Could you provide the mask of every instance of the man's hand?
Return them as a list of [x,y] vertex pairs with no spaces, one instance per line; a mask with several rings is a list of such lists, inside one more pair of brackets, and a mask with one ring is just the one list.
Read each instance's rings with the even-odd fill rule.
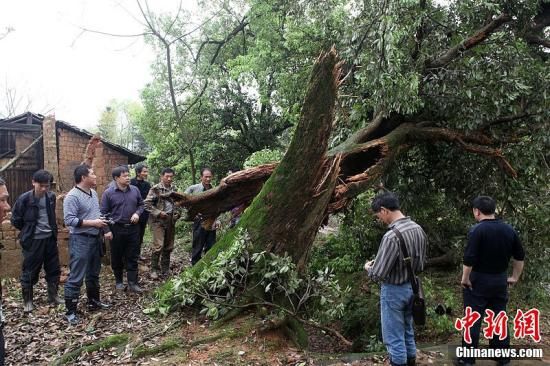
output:
[[213,230],[217,230],[217,229],[221,228],[221,222],[218,220],[216,220],[213,225]]
[[101,219],[97,219],[93,220],[90,220],[89,223],[90,226],[101,229],[102,228],[108,225],[107,224],[107,223]]
[[139,215],[136,213],[134,213],[131,218],[130,221],[133,224],[137,223],[139,220]]
[[104,238],[108,240],[112,240],[113,239],[113,235],[112,232],[108,232],[110,233],[105,233],[104,236]]
[[370,260],[372,261],[367,261],[364,266],[364,268],[368,273],[369,269],[370,271],[374,265],[374,260]]
[[462,288],[465,288],[472,289],[472,285],[470,279],[468,278],[464,278],[461,280],[461,284]]
[[518,282],[518,278],[516,278],[513,276],[509,277],[508,276],[507,282],[510,287],[512,287]]
[[168,215],[163,211],[162,210],[159,214],[159,217],[162,219],[167,218]]

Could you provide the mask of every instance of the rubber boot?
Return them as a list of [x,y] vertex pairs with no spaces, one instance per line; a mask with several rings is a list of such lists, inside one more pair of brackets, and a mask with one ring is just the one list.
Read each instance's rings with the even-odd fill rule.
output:
[[88,287],[86,288],[87,292],[87,296],[88,298],[87,307],[88,311],[105,310],[110,308],[110,305],[106,303],[100,301],[100,288],[98,287]]
[[414,357],[412,358],[407,358],[407,366],[416,366],[416,358]]
[[66,298],[65,299],[65,303],[67,311],[66,310],[65,318],[71,326],[72,325],[77,325],[79,322],[79,318],[77,314],[77,309],[78,299]]
[[160,253],[156,252],[158,253],[153,252],[151,256],[151,270],[150,275],[151,279],[156,280],[159,278],[158,272],[160,271],[159,262]]
[[171,253],[169,252],[162,252],[161,263],[161,275],[164,277],[168,276],[170,268],[170,259]]
[[64,302],[58,295],[58,282],[49,282],[47,285],[48,299],[48,303],[52,305],[59,305],[64,303]]
[[25,313],[29,313],[33,311],[34,310],[33,297],[33,288],[31,287],[29,288],[22,288],[22,292],[24,307],[23,309]]
[[139,287],[138,282],[138,276],[137,271],[129,271],[128,273],[127,271],[128,286],[128,290],[132,292],[140,294],[144,291]]
[[116,290],[123,290],[125,289],[123,281],[123,275],[122,270],[115,270],[117,271],[112,271],[114,272],[115,282],[115,286]]

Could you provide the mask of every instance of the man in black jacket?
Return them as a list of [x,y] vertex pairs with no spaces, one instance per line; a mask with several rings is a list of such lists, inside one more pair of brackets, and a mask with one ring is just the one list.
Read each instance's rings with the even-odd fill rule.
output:
[[55,305],[64,303],[57,295],[60,275],[59,257],[57,243],[57,228],[55,212],[56,198],[55,194],[49,191],[53,176],[45,170],[39,170],[33,174],[32,182],[34,189],[25,193],[18,197],[13,208],[11,221],[13,226],[20,230],[19,239],[23,256],[22,271],[20,279],[24,304],[24,312],[30,312],[34,309],[33,300],[33,287],[38,281],[42,265],[46,273],[46,278],[48,285],[48,303]]

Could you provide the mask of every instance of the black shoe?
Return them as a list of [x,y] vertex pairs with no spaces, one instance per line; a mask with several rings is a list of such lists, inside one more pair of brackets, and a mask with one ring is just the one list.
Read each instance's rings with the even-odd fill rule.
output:
[[143,291],[139,286],[137,283],[129,283],[128,285],[128,289],[131,293],[132,292],[140,294],[144,292]]
[[33,297],[33,288],[31,287],[29,288],[22,288],[22,292],[24,307],[23,306],[24,313],[29,313],[33,311],[34,310]]
[[120,282],[117,282],[115,285],[115,290],[120,291],[125,291],[126,288],[125,287],[124,283]]
[[416,358],[407,358],[407,366],[416,366]]
[[88,311],[105,310],[110,308],[111,306],[112,305],[99,301],[101,300],[94,299],[90,299],[92,300],[88,300],[87,307]]
[[87,286],[87,293],[88,299],[87,308],[89,311],[104,310],[109,309],[110,305],[106,303],[101,302],[100,299],[100,291],[99,287],[92,287],[88,288]]

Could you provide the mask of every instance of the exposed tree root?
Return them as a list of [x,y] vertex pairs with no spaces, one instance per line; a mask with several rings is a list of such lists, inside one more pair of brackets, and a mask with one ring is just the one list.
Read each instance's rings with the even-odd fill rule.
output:
[[130,338],[130,334],[115,334],[117,335],[112,335],[97,342],[82,346],[70,352],[65,354],[51,363],[55,366],[64,365],[75,360],[83,353],[90,353],[101,349],[108,348],[125,345],[129,342]]

